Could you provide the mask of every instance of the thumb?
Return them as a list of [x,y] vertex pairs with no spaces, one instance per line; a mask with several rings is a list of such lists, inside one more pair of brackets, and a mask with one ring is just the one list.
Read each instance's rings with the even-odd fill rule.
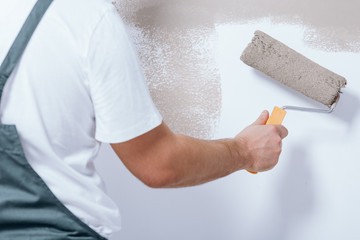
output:
[[264,110],[255,122],[250,125],[265,125],[267,120],[268,120],[269,116],[269,112],[266,110]]

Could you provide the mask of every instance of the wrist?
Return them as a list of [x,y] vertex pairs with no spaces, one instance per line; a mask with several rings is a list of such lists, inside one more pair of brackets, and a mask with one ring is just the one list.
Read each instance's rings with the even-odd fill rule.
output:
[[238,169],[236,170],[246,170],[250,168],[250,166],[248,154],[248,146],[247,148],[248,142],[247,144],[246,138],[237,136],[236,138],[232,139],[232,140],[234,143],[234,152],[235,160],[237,164]]
[[247,166],[246,161],[245,147],[244,147],[246,144],[244,140],[243,139],[239,139],[233,138],[235,139],[230,139],[226,140],[226,144],[230,154],[230,158],[232,163],[233,168],[233,172],[245,169],[247,169],[246,166]]

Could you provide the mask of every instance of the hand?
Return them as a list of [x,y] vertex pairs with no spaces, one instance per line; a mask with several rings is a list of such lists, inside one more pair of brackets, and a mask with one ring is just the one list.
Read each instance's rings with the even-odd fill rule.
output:
[[249,171],[254,172],[260,172],[269,170],[273,168],[278,162],[279,158],[282,148],[282,140],[288,135],[288,131],[284,126],[280,125],[265,125],[269,115],[268,111],[264,111],[255,122],[246,128],[235,137],[238,149],[239,161],[244,161],[245,165],[243,168]]

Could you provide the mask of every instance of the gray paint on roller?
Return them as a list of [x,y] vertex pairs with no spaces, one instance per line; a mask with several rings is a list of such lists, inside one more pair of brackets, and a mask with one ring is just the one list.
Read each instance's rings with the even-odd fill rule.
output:
[[294,89],[311,98],[327,106],[331,106],[333,104],[340,89],[346,85],[346,79],[343,77],[325,68],[314,62],[275,39],[260,31],[256,31],[251,43],[247,47],[242,54],[241,60],[248,65],[262,72],[283,84]]

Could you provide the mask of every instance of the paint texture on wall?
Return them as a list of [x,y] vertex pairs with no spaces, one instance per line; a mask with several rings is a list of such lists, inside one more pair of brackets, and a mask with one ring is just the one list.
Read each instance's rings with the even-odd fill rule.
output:
[[[337,51],[360,52],[360,18],[358,11],[360,8],[360,1],[356,0],[333,1],[325,0],[318,0],[314,1],[310,0],[279,0],[275,1],[261,0],[223,0],[214,13],[215,18],[217,23],[246,21],[269,17],[275,22],[296,24],[303,25],[306,29],[304,37],[305,42],[313,47],[328,51]],[[220,1],[209,0],[215,4]]]
[[215,60],[215,50],[216,36],[213,25],[209,26],[200,25],[190,17],[200,15],[196,10],[187,15],[189,8],[185,7],[169,5],[158,1],[119,1],[117,5],[119,11],[128,23],[129,29],[136,46],[147,77],[150,91],[154,101],[163,116],[165,121],[174,132],[207,139],[211,138],[220,115],[221,103],[221,92],[220,77]]
[[360,1],[356,0],[333,1],[323,0],[305,0],[301,1],[289,0],[270,1],[266,0],[125,0],[117,0],[116,5],[121,15],[127,23],[137,48],[148,79],[149,87],[154,100],[168,125],[176,132],[188,134],[196,137],[211,138],[220,116],[221,106],[221,91],[220,76],[216,62],[216,35],[215,26],[219,24],[234,23],[244,23],[268,18],[275,22],[303,25],[306,29],[303,37],[305,42],[312,47],[327,51],[337,51],[360,52],[360,16],[357,12],[360,7]]
[[118,0],[118,5],[124,15],[128,20],[133,21],[142,16],[146,20],[149,25],[155,25],[172,27],[177,26],[195,26],[200,27],[231,22],[244,22],[268,17],[276,22],[300,24],[307,28],[304,39],[310,45],[330,51],[341,51],[360,52],[360,14],[357,13],[360,8],[360,1],[356,0],[331,1],[325,0],[302,0],[304,1],[286,0],[271,1],[265,0],[168,0],[138,0],[134,1],[124,0]]

